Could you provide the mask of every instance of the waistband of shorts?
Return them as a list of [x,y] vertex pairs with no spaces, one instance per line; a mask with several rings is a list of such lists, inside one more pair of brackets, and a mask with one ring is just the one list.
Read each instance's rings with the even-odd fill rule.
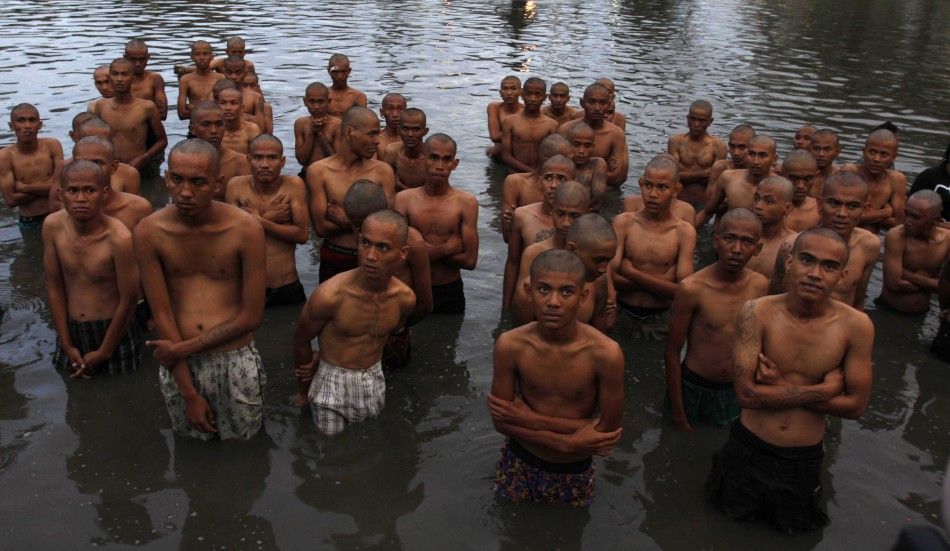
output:
[[73,327],[95,327],[100,326],[107,327],[112,323],[112,318],[95,320],[78,320],[68,317],[67,320],[68,326]]
[[22,225],[36,225],[42,223],[45,219],[51,213],[44,213],[44,214],[26,217],[22,216],[18,216],[18,223]]
[[799,461],[821,459],[824,455],[823,441],[811,446],[781,447],[766,442],[757,436],[741,423],[741,419],[736,419],[732,424],[730,430],[730,437],[764,454],[782,459],[793,461]]
[[227,350],[190,355],[188,359],[202,360],[214,358],[217,359],[237,359],[249,354],[258,354],[254,341],[253,340],[246,345],[232,350]]
[[638,319],[645,319],[653,317],[663,313],[669,309],[669,307],[650,307],[634,306],[618,301],[619,308],[626,313]]
[[382,370],[382,359],[380,358],[376,363],[369,367],[361,369],[352,369],[340,367],[325,360],[321,357],[319,361],[318,369],[327,369],[345,373],[364,373],[378,370],[381,374]]
[[292,282],[276,287],[266,287],[266,291],[272,292],[276,292],[281,291],[287,289],[293,289],[298,287],[302,288],[302,284],[299,279]]
[[538,457],[526,449],[516,440],[508,438],[506,444],[513,454],[526,463],[534,467],[548,472],[560,474],[577,474],[582,473],[590,469],[592,465],[592,458],[588,458],[580,461],[564,463],[551,462]]
[[433,284],[432,287],[433,290],[440,289],[438,290],[446,289],[459,288],[463,287],[463,281],[461,277],[458,279],[447,283],[441,284]]
[[732,390],[734,386],[732,382],[718,382],[707,379],[689,369],[685,361],[681,362],[682,374],[682,380],[707,389],[720,391],[728,389]]
[[334,252],[351,256],[356,257],[359,251],[355,248],[351,248],[338,245],[328,241],[329,240],[324,240],[321,247]]

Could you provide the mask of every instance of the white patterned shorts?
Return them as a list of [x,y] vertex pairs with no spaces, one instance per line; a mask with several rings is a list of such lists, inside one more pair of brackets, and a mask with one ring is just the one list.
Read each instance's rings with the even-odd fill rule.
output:
[[205,433],[191,427],[187,420],[184,401],[172,374],[168,369],[160,368],[160,384],[175,433],[205,440],[212,439],[216,435],[222,439],[249,439],[260,431],[263,425],[263,388],[265,384],[265,376],[260,357],[252,342],[246,346],[235,350],[196,355],[187,358],[194,385],[198,393],[206,399],[214,414],[217,433]]
[[386,385],[380,361],[368,369],[356,370],[337,367],[321,359],[308,393],[314,423],[321,432],[327,435],[334,435],[342,432],[348,423],[359,422],[377,416],[384,407]]

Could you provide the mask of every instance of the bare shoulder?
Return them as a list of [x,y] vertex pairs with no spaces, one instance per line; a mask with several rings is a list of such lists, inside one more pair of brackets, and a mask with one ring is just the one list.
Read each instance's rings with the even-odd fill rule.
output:
[[158,72],[150,71],[146,71],[146,75],[155,86],[160,86],[164,87],[165,82],[162,76]]
[[608,367],[610,362],[615,362],[619,360],[622,366],[623,358],[623,353],[618,343],[597,329],[585,323],[578,322],[579,333],[582,338],[593,346],[594,354],[598,361],[597,364],[598,368]]
[[[298,175],[281,175],[280,188],[283,190],[295,193],[305,193],[306,188],[303,180]],[[252,178],[250,175],[248,178]]]
[[107,230],[110,244],[112,247],[127,245],[131,244],[132,233],[128,229],[125,224],[117,219],[110,216],[103,216]]
[[881,238],[876,234],[862,228],[856,228],[853,230],[856,234],[857,239],[856,241],[859,246],[866,250],[869,254],[873,254],[875,260],[881,245]]
[[41,145],[48,150],[52,152],[62,152],[62,146],[59,140],[55,138],[49,137],[39,138],[38,140]]
[[226,195],[229,196],[242,194],[249,190],[254,177],[247,175],[240,175],[231,178],[227,183]]
[[411,250],[416,249],[425,251],[426,243],[421,233],[413,226],[408,226],[407,244]]
[[850,329],[848,333],[851,338],[872,336],[874,331],[873,323],[867,314],[837,300],[829,300],[829,307],[833,308],[836,317],[848,325]]
[[673,134],[668,140],[668,146],[679,146],[686,138],[687,134]]
[[395,204],[403,205],[419,197],[421,193],[423,188],[419,187],[420,188],[411,188],[400,191],[395,194]]
[[145,211],[152,212],[153,208],[151,202],[141,196],[131,193],[123,193],[128,202],[128,204],[138,211]]
[[695,227],[691,224],[680,218],[674,217],[673,219],[674,223],[674,227],[677,233],[680,238],[691,238],[695,239],[697,234]]
[[743,268],[749,277],[748,284],[749,288],[751,288],[757,296],[765,295],[768,289],[770,281],[763,275],[747,268]]
[[893,169],[887,169],[887,176],[890,181],[898,185],[902,184],[906,186],[907,180],[906,176],[903,172]]
[[859,168],[857,164],[851,163],[844,164],[838,165],[838,171],[844,172],[857,173],[859,172]]
[[459,201],[465,206],[471,206],[477,203],[477,201],[474,195],[470,193],[455,187],[452,187],[452,196],[453,200]]
[[561,134],[567,134],[575,124],[582,121],[584,117],[580,117],[566,122],[562,124],[558,127],[557,132]]
[[529,341],[535,339],[537,331],[536,328],[537,322],[533,322],[514,328],[504,332],[496,339],[495,344],[496,350],[501,350],[508,351],[513,354],[519,352],[521,348]]
[[51,213],[44,219],[42,227],[43,234],[45,235],[49,232],[59,232],[62,228],[68,213],[62,208],[61,210]]

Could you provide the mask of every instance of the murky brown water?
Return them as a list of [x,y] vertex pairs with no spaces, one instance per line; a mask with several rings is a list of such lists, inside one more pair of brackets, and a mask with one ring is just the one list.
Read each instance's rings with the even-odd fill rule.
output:
[[[504,74],[516,72],[569,82],[576,97],[594,77],[613,76],[628,120],[632,183],[648,158],[664,148],[669,133],[683,131],[687,103],[702,95],[716,104],[714,132],[722,135],[742,121],[778,138],[782,155],[788,152],[794,128],[806,121],[841,131],[845,160],[857,159],[866,129],[888,118],[903,128],[899,169],[915,174],[941,157],[950,128],[949,4],[937,0],[741,2],[733,0],[541,2],[520,8],[498,1],[242,2],[208,5],[169,0],[134,4],[5,1],[0,26],[0,111],[24,100],[37,104],[46,120],[45,132],[66,142],[70,117],[95,95],[90,70],[118,55],[127,39],[141,35],[151,45],[152,66],[170,80],[169,99],[177,98],[171,67],[186,60],[189,40],[205,37],[219,47],[228,34],[243,34],[274,110],[276,133],[292,144],[291,121],[304,113],[299,97],[311,80],[324,80],[328,54],[342,50],[353,59],[352,83],[367,92],[374,108],[386,91],[399,90],[428,113],[431,131],[446,131],[460,141],[461,164],[453,180],[479,197],[481,248],[478,270],[465,276],[469,309],[464,317],[428,318],[417,327],[413,364],[390,379],[386,411],[379,420],[349,429],[335,440],[322,439],[286,398],[293,392],[290,345],[295,309],[268,311],[256,338],[269,374],[266,436],[249,443],[197,443],[172,438],[152,363],[135,375],[78,383],[64,380],[48,365],[54,339],[46,309],[38,235],[20,233],[8,208],[0,213],[0,384],[0,547],[45,549],[110,544],[166,548],[525,549],[704,548],[883,549],[907,522],[937,522],[942,471],[950,453],[950,371],[926,353],[936,317],[908,318],[869,309],[878,329],[872,406],[862,420],[831,423],[825,479],[831,525],[820,533],[791,538],[723,518],[702,501],[710,454],[724,442],[726,431],[706,427],[684,436],[662,422],[662,344],[635,340],[626,324],[616,332],[627,354],[625,437],[613,457],[599,462],[598,499],[586,512],[496,502],[488,491],[501,437],[492,430],[484,404],[491,377],[490,354],[494,336],[507,325],[498,319],[505,248],[495,230],[502,172],[485,159],[484,108]],[[298,261],[308,291],[316,282],[315,253],[310,245],[299,248]],[[166,124],[172,143],[185,135],[185,124],[173,119]],[[154,181],[145,188],[156,204],[167,198]],[[873,277],[871,297],[880,289],[880,269]]]

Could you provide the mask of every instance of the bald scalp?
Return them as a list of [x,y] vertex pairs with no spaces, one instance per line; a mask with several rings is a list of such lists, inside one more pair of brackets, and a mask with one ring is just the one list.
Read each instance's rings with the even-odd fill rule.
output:
[[897,135],[889,129],[881,128],[870,133],[866,141],[866,145],[870,143],[872,140],[881,142],[892,146],[896,149],[899,142]]
[[920,190],[914,193],[908,198],[908,202],[912,200],[922,203],[928,211],[938,216],[941,212],[943,207],[943,201],[940,195],[934,191],[924,189],[926,190]]
[[335,65],[345,63],[350,64],[349,58],[345,55],[341,53],[336,53],[331,55],[328,61],[328,69]]
[[403,111],[402,118],[403,122],[408,118],[413,118],[418,117],[421,121],[422,126],[425,126],[427,123],[427,118],[425,113],[422,109],[411,107]]
[[[219,174],[220,166],[220,157],[216,148],[206,141],[195,138],[191,138],[178,142],[171,150],[168,156],[168,162],[170,166],[177,155],[188,155],[197,156],[208,160],[213,173],[215,175]],[[213,102],[201,102],[204,103],[211,103],[216,106]]]
[[581,135],[588,135],[593,136],[593,130],[587,123],[583,122],[579,122],[570,127],[567,134],[569,139],[573,140],[574,139]]
[[787,202],[793,201],[794,196],[794,185],[787,178],[777,175],[771,175],[761,181],[757,186],[760,190],[764,188],[769,188],[777,190],[782,198]]
[[107,158],[110,162],[115,160],[114,153],[114,146],[110,138],[99,136],[86,136],[77,141],[73,148],[73,156],[78,157],[77,151],[81,146],[90,145],[101,146],[105,148]]
[[699,99],[692,102],[689,108],[691,110],[697,109],[705,112],[712,117],[713,112],[713,108],[712,103],[708,101],[703,99]]
[[13,107],[11,111],[11,122],[13,121],[15,116],[18,112],[26,110],[30,111],[35,114],[39,117],[39,112],[37,108],[33,105],[29,103],[20,103]]
[[209,111],[219,112],[223,114],[223,108],[215,102],[210,100],[204,100],[197,103],[191,110],[192,116],[190,124],[194,122],[195,115]]
[[614,83],[610,78],[603,77],[596,80],[595,83],[603,86],[607,89],[608,93],[612,93],[615,89]]
[[192,51],[199,47],[208,47],[208,48],[213,50],[213,49],[211,45],[208,41],[202,40],[197,40],[193,42],[192,42],[190,47]]
[[245,41],[242,37],[238,36],[232,36],[227,39],[226,44],[227,47],[236,46],[245,46]]
[[566,93],[569,93],[569,88],[567,84],[563,82],[559,81],[553,84],[550,89],[551,93],[555,93],[555,89],[562,90]]
[[570,142],[564,137],[557,133],[546,136],[539,145],[539,158],[541,163],[553,156],[558,154],[567,156],[572,154],[572,148]]
[[775,140],[768,136],[764,135],[757,135],[749,141],[749,147],[756,147],[760,146],[765,147],[773,154],[777,153],[776,152],[776,144]]
[[850,256],[850,250],[846,241],[838,233],[831,229],[823,227],[816,227],[804,231],[800,233],[794,242],[791,253],[793,259],[803,246],[806,240],[817,238],[823,238],[831,240],[841,245],[844,252],[842,260],[842,267],[846,266]]
[[383,98],[381,103],[385,103],[388,101],[401,101],[403,105],[407,105],[407,99],[402,94],[398,93],[391,92],[386,94]]
[[441,143],[451,145],[454,157],[457,152],[457,144],[453,138],[443,133],[436,133],[427,138],[424,143],[424,151],[427,152],[430,150],[430,144],[437,143]]
[[82,125],[88,121],[94,118],[98,118],[94,113],[87,111],[83,111],[74,116],[71,124],[73,132],[77,132]]
[[133,67],[132,62],[123,57],[121,57],[113,60],[109,65],[110,71],[118,67],[122,66]]
[[343,116],[341,124],[341,133],[346,131],[349,127],[355,130],[361,130],[369,126],[374,122],[378,122],[378,118],[372,110],[366,107],[360,106],[352,106],[346,110]]
[[544,92],[547,92],[547,86],[546,81],[538,77],[530,77],[524,81],[523,90],[528,88],[530,86],[540,86]]
[[862,201],[866,201],[869,194],[869,186],[863,178],[856,173],[850,172],[839,171],[828,177],[823,184],[822,195],[823,199],[829,196],[835,191],[839,189],[852,188],[859,188],[861,191],[861,197]]
[[756,136],[756,131],[751,125],[743,123],[736,126],[730,133],[730,138],[735,137],[740,137],[744,136],[750,139]]
[[408,223],[406,219],[402,214],[387,208],[382,210],[375,211],[367,216],[364,221],[363,226],[365,229],[366,224],[372,221],[375,222],[393,226],[396,230],[397,243],[397,247],[401,247],[406,244],[408,237]]
[[590,193],[588,187],[576,180],[567,180],[559,185],[554,194],[553,203],[564,207],[588,207],[590,203]]
[[814,156],[810,151],[803,149],[793,149],[782,163],[783,172],[787,172],[793,166],[798,166],[813,170],[817,170],[817,161]]
[[235,66],[239,65],[243,68],[246,64],[246,61],[242,58],[235,55],[226,57],[223,63],[226,66]]
[[541,252],[533,261],[530,268],[530,279],[532,284],[545,273],[558,273],[576,277],[579,286],[583,285],[586,276],[586,272],[583,263],[579,257],[573,253],[564,249],[552,249]]
[[562,167],[569,168],[572,175],[576,169],[576,167],[572,159],[565,155],[559,154],[555,154],[548,158],[542,163],[540,173],[543,173],[544,171],[553,167]]
[[602,84],[596,82],[589,85],[585,88],[583,96],[584,99],[587,99],[592,92],[600,90],[607,94],[609,97],[610,92],[608,88]]
[[354,182],[350,187],[344,197],[343,206],[344,211],[349,220],[365,220],[370,214],[388,208],[388,203],[385,192],[379,184],[367,179],[361,179]]
[[507,82],[516,82],[520,89],[521,85],[521,81],[520,78],[514,75],[508,75],[502,79],[501,84],[503,84]]
[[132,39],[128,41],[125,45],[125,49],[148,48],[144,40],[135,38],[137,39]]
[[312,82],[306,87],[305,91],[305,95],[309,94],[313,91],[317,91],[325,94],[329,94],[329,90],[327,86],[322,83],[318,82]]
[[762,230],[762,226],[760,218],[750,209],[739,207],[727,211],[721,218],[714,232],[720,234],[725,232],[728,225],[739,223],[748,223],[753,225],[756,229],[757,235],[761,236]]
[[218,98],[221,92],[227,89],[234,89],[240,91],[238,85],[232,81],[227,79],[223,79],[216,81],[212,88],[213,97]]
[[577,218],[571,225],[566,235],[566,241],[574,243],[580,249],[587,249],[609,243],[616,243],[617,237],[612,225],[602,215],[594,213],[588,213]]
[[107,172],[103,170],[94,162],[87,160],[73,159],[62,168],[60,175],[60,186],[63,187],[75,179],[86,177],[91,177],[99,186],[104,188],[109,185],[109,176]]
[[839,140],[838,133],[833,130],[825,128],[816,131],[812,136],[813,140],[824,137],[829,137],[833,138],[836,146],[839,145]]
[[670,154],[661,154],[656,156],[648,162],[644,169],[644,174],[648,171],[668,171],[672,173],[674,183],[679,181],[679,167],[677,162]]
[[252,139],[249,143],[249,152],[254,152],[256,146],[267,143],[276,144],[278,147],[280,155],[283,155],[283,146],[282,141],[272,134],[262,133]]

